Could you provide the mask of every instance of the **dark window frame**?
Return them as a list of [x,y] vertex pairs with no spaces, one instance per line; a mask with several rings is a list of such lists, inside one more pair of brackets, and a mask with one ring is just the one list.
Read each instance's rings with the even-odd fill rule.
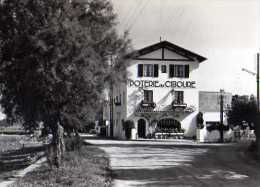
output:
[[163,73],[167,73],[167,65],[161,65],[161,72]]
[[137,77],[152,77],[154,78],[159,77],[159,65],[157,64],[138,64],[137,69]]
[[169,67],[169,78],[174,78],[172,77],[179,78],[189,78],[189,72],[190,74],[189,68],[190,70],[189,65],[175,64],[170,64]]

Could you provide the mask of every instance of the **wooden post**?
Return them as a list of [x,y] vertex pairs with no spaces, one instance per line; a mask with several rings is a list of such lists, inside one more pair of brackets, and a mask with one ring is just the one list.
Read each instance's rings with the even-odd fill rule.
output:
[[223,98],[224,90],[220,90],[220,142],[223,143],[224,141],[224,134],[223,130],[224,132],[223,123],[223,104],[224,106]]
[[256,79],[257,85],[257,110],[259,113],[259,53],[257,53],[257,74],[256,78],[257,80]]

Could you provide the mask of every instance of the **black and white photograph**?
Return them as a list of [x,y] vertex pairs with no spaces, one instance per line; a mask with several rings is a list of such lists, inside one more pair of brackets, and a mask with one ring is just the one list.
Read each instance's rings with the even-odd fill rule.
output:
[[185,187],[260,187],[260,18],[260,0],[0,0],[0,187]]

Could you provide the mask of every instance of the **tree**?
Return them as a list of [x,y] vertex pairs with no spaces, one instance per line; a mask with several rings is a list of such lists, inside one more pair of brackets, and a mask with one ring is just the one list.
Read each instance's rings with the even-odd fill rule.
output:
[[244,122],[247,122],[250,128],[255,130],[256,140],[255,144],[257,150],[256,150],[260,155],[260,113],[257,109],[257,107],[256,100],[254,96],[250,96],[250,99],[246,96],[241,96],[235,95],[237,96],[233,96],[232,101],[231,109],[229,110],[227,114],[228,118],[228,123],[234,126],[240,126],[241,128],[245,128],[243,125]]
[[125,131],[125,136],[128,140],[129,139],[131,138],[131,133],[132,129],[136,126],[134,126],[134,122],[131,120],[127,120],[123,123],[123,127]]
[[204,124],[202,123],[204,123],[203,114],[204,113],[200,112],[197,114],[196,120],[197,124],[197,128],[199,129],[203,129],[204,128]]
[[[82,4],[75,1],[63,0],[52,0],[48,1],[40,0],[9,0],[3,1],[0,5],[0,80],[1,102],[8,119],[13,122],[18,121],[22,122],[26,129],[34,130],[40,122],[43,122],[46,129],[50,129],[53,136],[52,145],[56,148],[57,158],[61,157],[61,140],[59,136],[59,131],[61,125],[66,129],[76,129],[80,127],[82,120],[91,120],[99,104],[108,74],[107,54],[116,56],[122,60],[128,45],[126,38],[120,38],[116,33],[114,28],[115,24],[115,16],[111,4],[107,1],[95,0],[87,0]],[[60,159],[57,159],[55,165],[60,166]],[[120,61],[121,60],[117,60],[119,69],[121,68]]]
[[247,122],[252,130],[253,128],[254,130],[254,126],[257,122],[257,114],[258,116],[256,101],[254,97],[255,96],[250,96],[250,98],[249,98],[245,96],[239,96],[235,95],[237,96],[233,96],[231,106],[231,110],[227,112],[228,119],[228,123],[234,126],[239,126],[244,129],[243,124],[245,122]]

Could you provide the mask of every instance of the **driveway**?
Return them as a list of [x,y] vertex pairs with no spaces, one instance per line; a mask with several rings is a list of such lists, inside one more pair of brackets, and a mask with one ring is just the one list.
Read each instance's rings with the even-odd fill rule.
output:
[[252,187],[256,187],[260,186],[260,165],[256,161],[247,159],[243,151],[243,146],[236,144],[199,144],[192,141],[183,140],[159,141],[146,140],[140,141],[127,141],[109,140],[87,139],[86,142],[100,147],[108,154],[114,179],[113,185],[117,187],[138,186],[152,186],[156,187],[161,186],[191,187],[192,186],[199,187],[208,186],[212,187],[217,186],[238,187],[243,186]]

